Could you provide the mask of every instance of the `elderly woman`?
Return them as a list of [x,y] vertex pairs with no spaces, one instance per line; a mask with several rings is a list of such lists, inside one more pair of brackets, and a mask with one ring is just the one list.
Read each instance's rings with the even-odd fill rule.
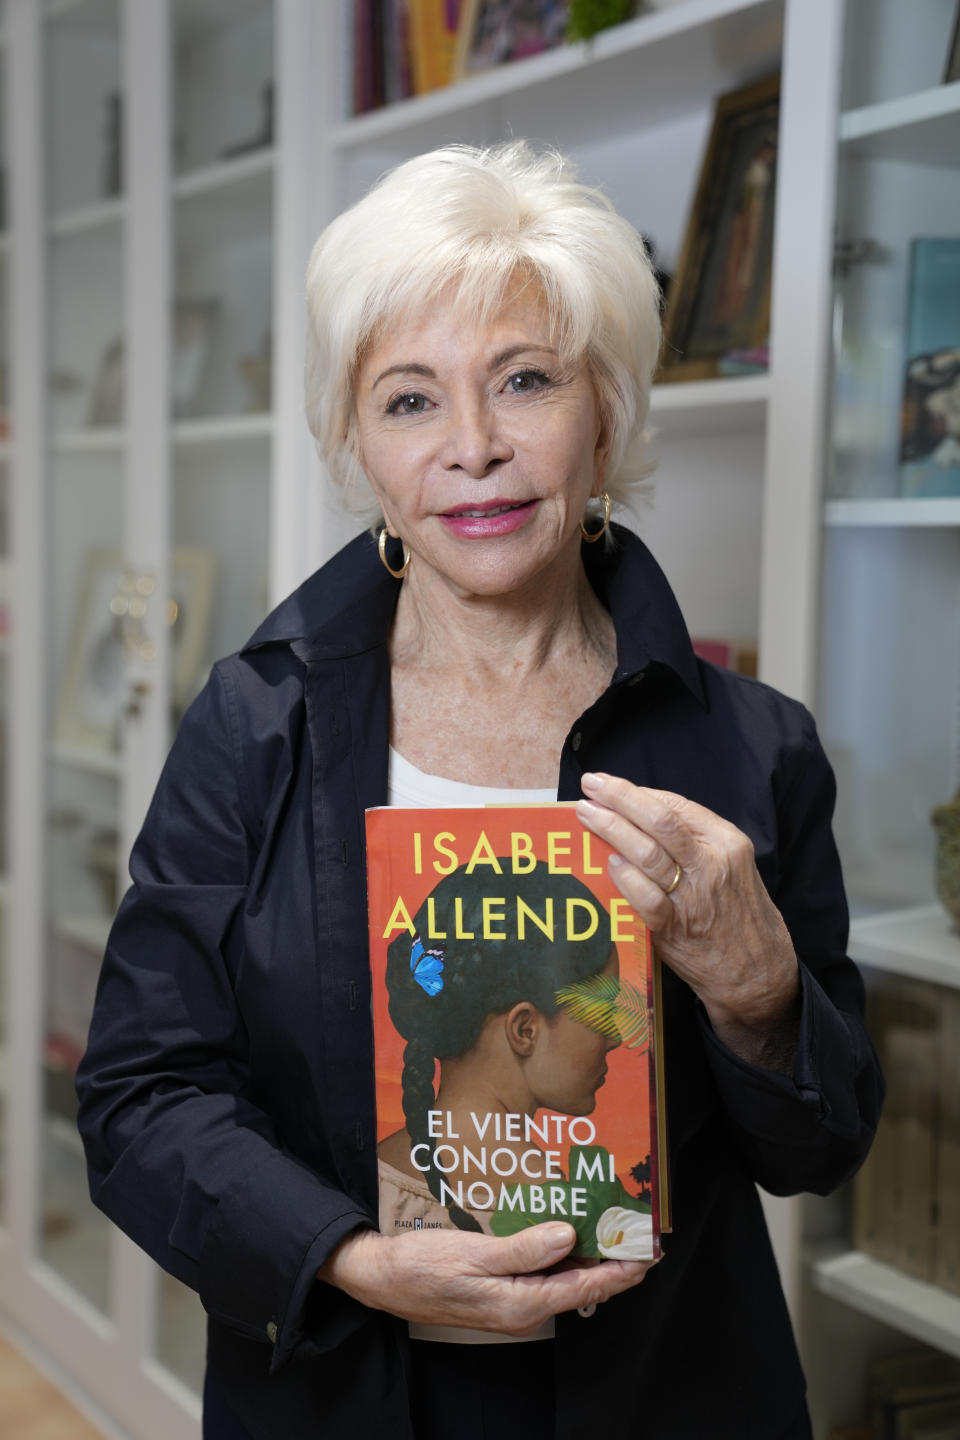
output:
[[[514,144],[488,151],[448,148],[402,165],[321,235],[309,267],[308,416],[330,470],[352,498],[371,495],[381,522],[342,550],[269,617],[241,652],[218,664],[182,725],[131,861],[133,883],[113,928],[78,1091],[95,1201],[166,1268],[197,1289],[210,1317],[204,1435],[262,1440],[383,1436],[441,1440],[486,1436],[580,1440],[600,1426],[648,1440],[809,1436],[803,1381],[754,1182],[777,1194],[831,1190],[861,1163],[876,1122],[882,1082],[862,1022],[862,983],[844,953],[848,917],[830,827],[834,783],[807,712],[768,688],[698,661],[665,578],[640,540],[608,517],[642,467],[640,444],[659,341],[658,295],[640,237],[557,158]],[[553,1222],[505,1239],[441,1230],[390,1239],[379,1235],[363,840],[365,806],[577,798],[582,822],[614,845],[616,885],[651,926],[663,961],[674,1228],[660,1264],[564,1263],[574,1232]]]

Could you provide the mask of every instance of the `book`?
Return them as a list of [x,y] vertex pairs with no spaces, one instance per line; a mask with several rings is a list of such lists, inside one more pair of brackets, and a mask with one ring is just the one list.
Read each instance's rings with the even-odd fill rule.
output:
[[900,470],[902,494],[909,496],[960,496],[960,237],[914,239],[911,245],[905,376],[901,432]]
[[941,1044],[941,988],[915,979],[887,977],[868,997],[868,1019],[888,1085],[887,1102],[870,1155],[854,1181],[853,1234],[855,1247],[926,1282],[934,1280],[937,1239],[936,1212],[938,1131],[939,1127],[937,1086]]
[[454,77],[454,67],[461,14],[461,0],[408,0],[410,57],[414,93],[418,95],[449,84]]
[[[923,1349],[876,1359],[870,1365],[869,1400],[874,1440],[904,1440],[908,1437],[932,1439],[942,1422],[956,1422],[960,1398],[960,1360],[931,1349]],[[959,1431],[946,1429],[942,1440],[954,1440]]]
[[752,678],[757,678],[758,668],[757,646],[755,641],[746,639],[703,637],[693,637],[691,642],[695,653],[701,658],[709,662]]
[[381,1229],[385,1235],[434,1228],[458,1228],[503,1236],[548,1220],[565,1220],[577,1229],[575,1256],[653,1260],[661,1254],[661,1234],[669,1228],[659,970],[647,928],[616,889],[606,867],[611,848],[579,824],[572,803],[366,811],[369,927],[373,1002]]

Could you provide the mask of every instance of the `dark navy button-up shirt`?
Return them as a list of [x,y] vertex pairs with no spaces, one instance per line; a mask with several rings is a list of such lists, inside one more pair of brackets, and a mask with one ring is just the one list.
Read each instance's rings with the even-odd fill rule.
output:
[[[258,1440],[410,1436],[405,1325],[315,1281],[316,1268],[351,1229],[377,1223],[375,1127],[363,840],[364,808],[386,802],[389,721],[389,632],[398,592],[366,534],[348,545],[274,612],[241,652],[219,663],[180,728],[131,859],[132,882],[111,932],[78,1090],[93,1200],[162,1265],[198,1291],[210,1317],[208,1364],[237,1414]],[[725,817],[751,836],[761,876],[785,919],[800,961],[803,1003],[793,1075],[752,1068],[721,1045],[689,988],[665,972],[666,1059],[674,1222],[665,1257],[638,1288],[604,1304],[591,1318],[557,1318],[557,1437],[578,1440],[600,1424],[650,1440],[778,1436],[802,1405],[803,1383],[754,1182],[777,1194],[831,1190],[862,1162],[877,1120],[883,1083],[863,1023],[862,982],[846,955],[847,913],[831,828],[834,782],[807,711],[763,685],[698,661],[666,580],[639,539],[616,526],[614,546],[584,547],[584,567],[615,623],[619,659],[609,687],[573,726],[561,756],[557,797],[574,800],[588,768],[685,795]]]

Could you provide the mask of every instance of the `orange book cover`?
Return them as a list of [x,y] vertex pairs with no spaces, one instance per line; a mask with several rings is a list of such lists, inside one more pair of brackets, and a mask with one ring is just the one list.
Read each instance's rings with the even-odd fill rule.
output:
[[579,824],[572,803],[543,805],[369,810],[366,815],[369,925],[373,996],[381,1230],[385,1233],[452,1227],[504,1236],[542,1221],[564,1219],[577,1229],[576,1256],[656,1259],[669,1218],[663,1097],[659,970],[646,927],[619,893],[606,870],[610,847]]

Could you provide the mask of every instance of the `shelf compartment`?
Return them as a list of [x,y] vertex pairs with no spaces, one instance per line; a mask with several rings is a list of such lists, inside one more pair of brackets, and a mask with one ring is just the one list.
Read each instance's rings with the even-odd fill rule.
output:
[[907,908],[855,920],[851,927],[850,954],[858,963],[891,972],[954,987],[960,987],[960,936],[952,927],[946,912],[939,904]]
[[784,7],[781,0],[689,0],[688,4],[669,11],[645,15],[600,33],[593,40],[566,45],[539,55],[505,64],[438,90],[346,120],[332,130],[329,142],[336,151],[381,141],[388,143],[451,116],[551,84],[562,93],[565,112],[576,114],[580,125],[587,124],[594,110],[597,81],[604,85],[603,129],[609,134],[621,109],[630,115],[629,125],[662,124],[702,109],[705,97],[773,72],[779,65]]
[[52,923],[52,929],[57,936],[85,948],[102,954],[105,949],[112,923],[112,917],[82,915],[63,914],[54,916]]
[[63,238],[94,232],[101,229],[120,225],[125,218],[127,203],[124,197],[117,197],[85,205],[62,213],[53,217],[49,224],[49,233],[54,238]]
[[105,426],[63,431],[55,434],[51,441],[53,453],[59,456],[83,456],[103,454],[120,454],[125,448],[128,441],[128,432],[122,427]]
[[865,159],[897,160],[920,165],[956,168],[960,122],[960,81],[911,95],[845,112],[841,117],[839,137],[847,155]]
[[765,375],[661,384],[653,386],[648,423],[659,435],[757,429],[765,423],[770,390],[770,377]]
[[57,741],[52,743],[49,748],[50,759],[55,763],[71,769],[89,772],[119,779],[123,776],[124,760],[122,755],[111,752],[99,752],[92,749]]
[[227,444],[257,439],[270,439],[274,429],[273,414],[268,412],[230,416],[216,416],[175,422],[173,433],[175,443],[180,446]]
[[960,527],[960,497],[927,498],[927,499],[890,497],[874,499],[839,499],[828,501],[825,506],[825,523],[832,527],[868,526],[875,527]]
[[944,1352],[960,1357],[960,1298],[935,1286],[913,1279],[892,1267],[875,1261],[858,1251],[851,1251],[813,1261],[812,1272],[814,1285],[819,1291]]
[[171,190],[174,200],[180,200],[215,194],[233,186],[246,184],[253,178],[273,173],[276,162],[276,150],[271,147],[265,147],[246,156],[225,160],[179,175],[172,183]]

